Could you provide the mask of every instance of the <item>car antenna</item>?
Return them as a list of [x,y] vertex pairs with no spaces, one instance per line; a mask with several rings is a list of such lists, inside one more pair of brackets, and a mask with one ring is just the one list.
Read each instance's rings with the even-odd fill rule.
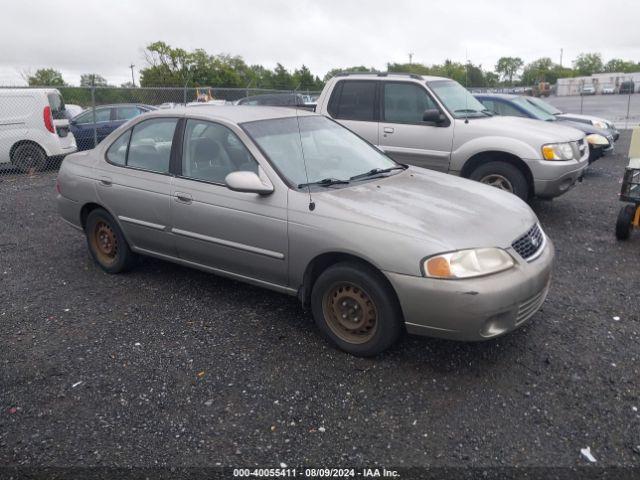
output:
[[309,199],[309,210],[312,211],[315,209],[315,204],[312,199],[311,190],[311,186],[310,186],[308,173],[302,140],[301,128],[300,125],[297,101],[295,106],[296,116],[296,120],[298,129],[300,145],[303,163],[307,185],[306,186],[308,191]]
[[[468,74],[469,64],[468,49],[466,49],[466,55],[465,76],[465,89],[469,90],[468,89]],[[468,124],[469,113],[468,108],[468,96],[469,95],[465,96],[465,124]]]

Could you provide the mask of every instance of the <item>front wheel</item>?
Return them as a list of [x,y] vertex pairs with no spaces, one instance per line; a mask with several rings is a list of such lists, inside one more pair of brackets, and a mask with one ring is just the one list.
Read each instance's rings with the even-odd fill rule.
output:
[[492,186],[516,195],[526,201],[530,195],[530,187],[524,174],[515,166],[509,163],[502,161],[492,161],[478,166],[471,174],[469,178],[480,182],[487,185]]
[[382,275],[368,266],[350,262],[336,264],[324,271],[314,284],[311,297],[311,303],[314,320],[321,331],[336,345],[341,349],[356,356],[374,356],[385,350],[397,341],[402,332],[402,314],[395,294]]
[[620,210],[617,218],[616,227],[615,233],[618,240],[627,240],[630,236],[632,228],[632,223],[635,215],[636,209],[636,205],[624,205]]
[[121,230],[109,213],[102,209],[95,209],[89,213],[86,223],[85,232],[87,239],[88,247],[92,257],[101,268],[108,273],[119,273],[129,270],[133,265],[135,261],[135,255],[131,250]]

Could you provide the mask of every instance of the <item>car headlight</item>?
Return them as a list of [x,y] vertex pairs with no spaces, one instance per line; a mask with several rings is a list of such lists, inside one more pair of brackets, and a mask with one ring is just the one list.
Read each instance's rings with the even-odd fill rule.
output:
[[555,144],[548,144],[542,146],[542,150],[543,158],[547,160],[572,160],[574,156],[573,148],[571,147],[570,143],[557,143]]
[[430,257],[424,260],[422,268],[424,275],[431,278],[446,279],[460,279],[476,277],[497,273],[512,268],[515,264],[513,259],[505,250],[498,248],[480,248],[478,249],[470,249],[441,254]]
[[589,144],[597,146],[605,146],[609,145],[609,142],[607,138],[599,134],[591,134],[586,136],[586,139]]
[[605,122],[597,120],[593,120],[592,123],[593,126],[600,129],[608,129],[609,127],[609,125]]

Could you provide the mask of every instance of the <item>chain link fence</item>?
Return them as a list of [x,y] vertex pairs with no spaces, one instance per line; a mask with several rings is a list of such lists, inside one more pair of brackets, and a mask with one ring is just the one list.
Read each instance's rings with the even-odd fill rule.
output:
[[210,87],[188,88],[171,87],[153,88],[141,87],[131,88],[95,87],[22,87],[18,88],[0,88],[0,179],[15,174],[35,174],[57,168],[64,156],[74,151],[93,148],[111,132],[130,119],[151,110],[172,108],[195,103],[232,104],[239,102],[255,103],[258,96],[275,95],[279,98],[290,98],[285,104],[313,103],[320,92],[260,89],[254,88],[216,88]]

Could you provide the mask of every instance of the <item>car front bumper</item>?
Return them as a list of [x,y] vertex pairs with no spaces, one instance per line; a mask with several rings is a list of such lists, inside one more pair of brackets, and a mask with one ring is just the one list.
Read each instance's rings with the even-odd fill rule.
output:
[[585,170],[589,164],[590,151],[586,147],[586,151],[580,160],[562,161],[534,160],[527,163],[531,169],[534,180],[534,193],[536,197],[547,199],[559,196],[567,192],[583,178]]
[[535,314],[544,302],[549,288],[553,261],[555,253],[552,242],[548,239],[541,256],[530,262],[523,261],[514,251],[509,251],[518,261],[517,265],[510,270],[497,274],[473,279],[457,280],[440,280],[388,272],[384,272],[398,295],[408,333],[464,341],[482,341],[502,335],[521,326]]

